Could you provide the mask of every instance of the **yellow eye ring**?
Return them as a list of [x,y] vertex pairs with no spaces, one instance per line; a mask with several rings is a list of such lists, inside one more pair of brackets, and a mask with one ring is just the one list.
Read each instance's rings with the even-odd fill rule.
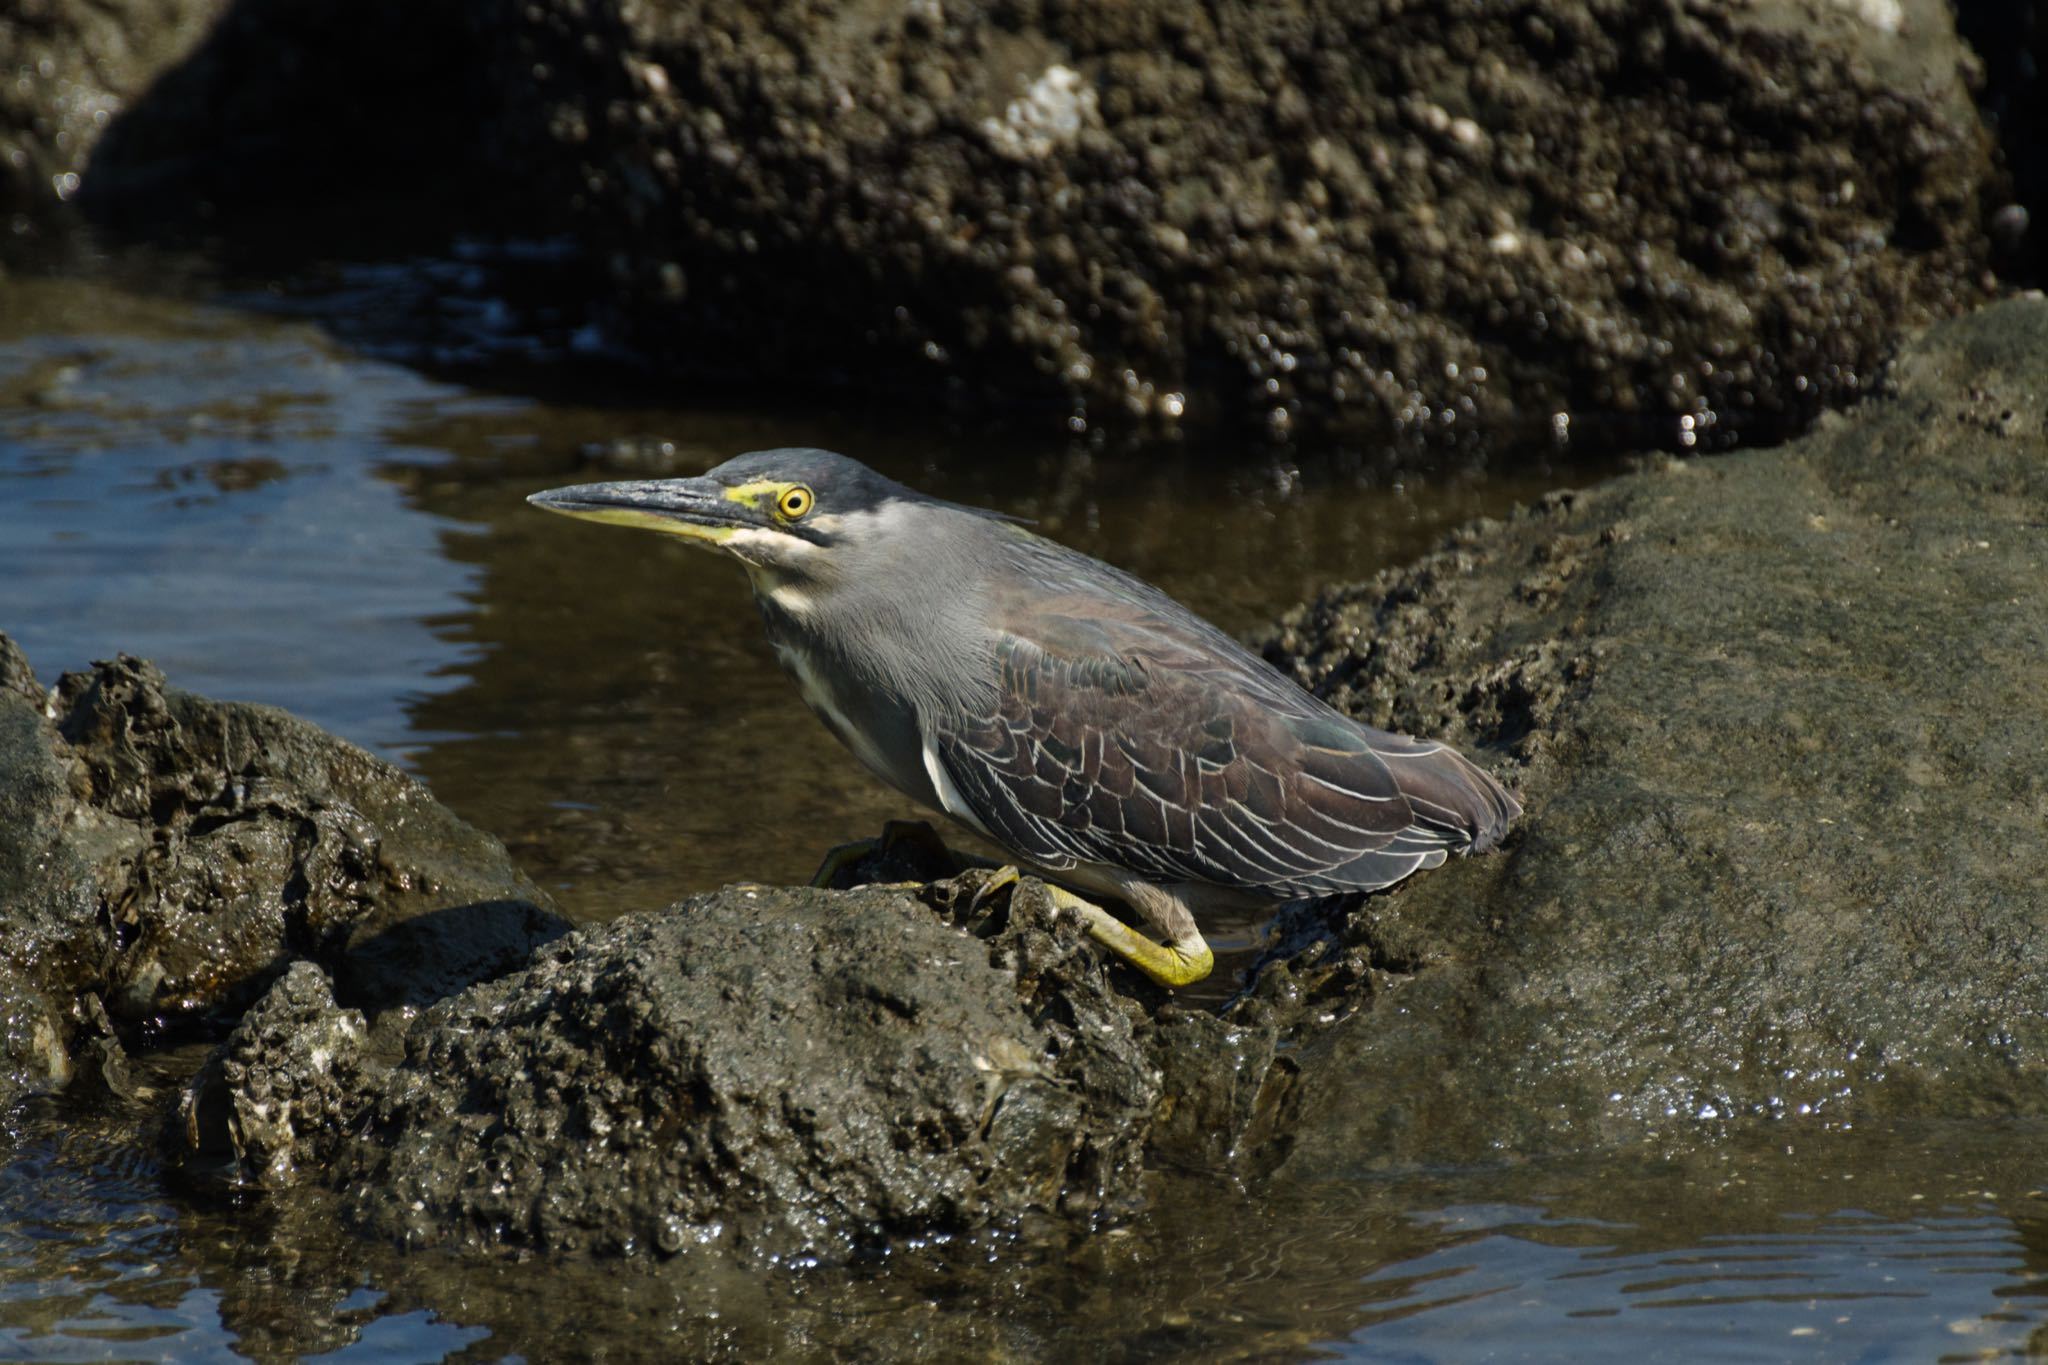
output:
[[814,505],[815,499],[811,490],[801,485],[795,485],[786,489],[779,495],[776,506],[779,514],[786,520],[795,521],[806,515]]

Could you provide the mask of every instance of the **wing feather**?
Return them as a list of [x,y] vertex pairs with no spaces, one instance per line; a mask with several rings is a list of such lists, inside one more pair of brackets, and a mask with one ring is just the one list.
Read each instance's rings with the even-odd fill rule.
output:
[[1410,829],[1414,821],[1390,776],[1362,743],[1349,757],[1312,750],[1306,763],[1287,725],[1241,691],[1206,677],[1090,655],[1077,659],[1012,633],[997,645],[1002,681],[989,714],[946,717],[934,737],[936,755],[979,826],[1026,859],[1056,870],[1084,863],[1124,868],[1151,879],[1201,882],[1271,894],[1318,894],[1349,881],[1332,875]]
[[1349,721],[1148,585],[1095,564],[1085,576],[1073,573],[1070,552],[1017,531],[1015,588],[994,599],[993,687],[928,722],[934,755],[976,823],[1020,856],[1056,871],[1083,863],[1121,868],[1152,880],[1202,882],[1281,898],[1383,887],[1454,852],[1492,846],[1520,806],[1491,779],[1447,746],[1388,734]]

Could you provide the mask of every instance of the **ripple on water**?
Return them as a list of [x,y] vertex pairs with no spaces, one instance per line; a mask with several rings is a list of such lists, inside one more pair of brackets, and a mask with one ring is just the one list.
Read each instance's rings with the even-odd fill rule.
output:
[[[378,461],[396,457],[389,435],[423,404],[463,407],[462,393],[392,366],[338,357],[314,330],[169,307],[129,332],[16,332],[35,310],[0,309],[11,321],[0,333],[0,628],[15,636],[45,679],[120,651],[154,658],[180,686],[216,695],[286,705],[386,752],[419,742],[406,709],[415,697],[448,687],[473,651],[432,624],[463,607],[475,573],[441,554],[440,539],[454,524],[408,507],[402,490],[378,474]],[[440,452],[412,451],[418,461],[446,459]]]
[[1425,1217],[1464,1232],[1455,1244],[1365,1277],[1367,1322],[1347,1338],[1345,1358],[1438,1358],[1462,1341],[1493,1359],[1534,1358],[1629,1362],[1652,1358],[1747,1361],[1766,1358],[1935,1360],[1948,1353],[2019,1349],[2046,1319],[2029,1300],[2041,1287],[2028,1284],[2028,1250],[2012,1221],[1992,1211],[1952,1207],[1905,1220],[1848,1210],[1782,1213],[1760,1231],[1709,1235],[1681,1248],[1633,1249],[1644,1229],[1554,1219],[1539,1208],[1479,1210],[1451,1207]]
[[[126,1120],[74,1106],[35,1102],[15,1116],[12,1158],[0,1165],[0,1360],[79,1362],[167,1360],[204,1362],[278,1358],[274,1349],[251,1350],[247,1339],[267,1296],[288,1324],[289,1355],[325,1346],[322,1361],[440,1362],[490,1335],[487,1328],[450,1323],[430,1308],[386,1313],[382,1292],[329,1284],[313,1287],[310,1312],[303,1292],[247,1276],[248,1263],[221,1244],[241,1239],[197,1232],[191,1209],[165,1189],[163,1174]],[[277,1339],[273,1331],[256,1332],[265,1345]],[[254,1219],[247,1240],[261,1243]]]

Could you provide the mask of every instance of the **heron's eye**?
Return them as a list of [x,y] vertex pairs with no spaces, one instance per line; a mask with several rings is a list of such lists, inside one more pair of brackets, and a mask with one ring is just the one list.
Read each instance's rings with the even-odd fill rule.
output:
[[777,507],[779,512],[785,519],[793,521],[800,519],[812,509],[815,499],[810,489],[799,484],[784,490],[778,498]]

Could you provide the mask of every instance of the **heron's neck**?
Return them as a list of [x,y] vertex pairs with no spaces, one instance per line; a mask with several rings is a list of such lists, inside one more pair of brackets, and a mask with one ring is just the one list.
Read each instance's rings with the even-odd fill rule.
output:
[[993,686],[993,643],[986,621],[986,582],[992,559],[975,553],[972,539],[954,536],[945,551],[912,555],[847,552],[828,583],[750,566],[750,577],[771,641],[780,650],[796,652],[845,684],[927,712],[971,701],[960,692]]

